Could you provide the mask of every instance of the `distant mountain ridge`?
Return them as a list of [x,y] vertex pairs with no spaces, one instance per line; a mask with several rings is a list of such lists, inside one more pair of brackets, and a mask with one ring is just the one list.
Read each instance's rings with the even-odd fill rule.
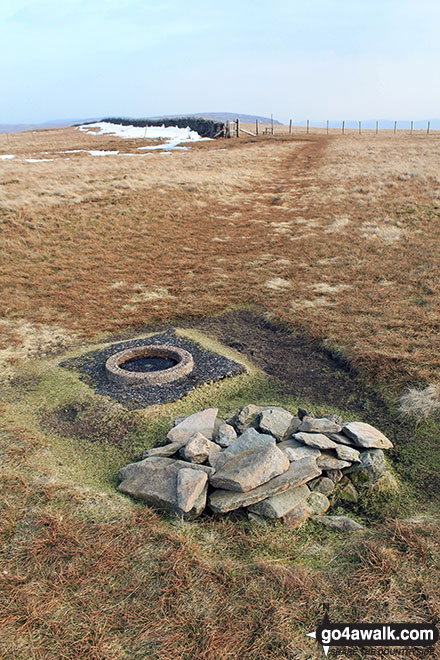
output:
[[[199,117],[223,122],[230,121],[234,121],[238,119],[243,123],[255,123],[256,120],[263,124],[270,124],[272,118],[268,117],[249,114],[226,112],[202,112],[200,113],[186,113],[183,116],[194,117]],[[183,115],[163,115],[156,117],[151,117],[151,119],[160,119],[163,117],[172,118],[181,116]],[[274,125],[282,125],[282,123],[278,120],[274,119]]]

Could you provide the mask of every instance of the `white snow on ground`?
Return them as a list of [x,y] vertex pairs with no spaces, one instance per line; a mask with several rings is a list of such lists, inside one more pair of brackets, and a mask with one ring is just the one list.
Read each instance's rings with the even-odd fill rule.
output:
[[26,163],[27,162],[33,163],[40,162],[46,162],[52,161],[56,160],[52,158],[49,159],[45,158],[39,159],[35,159],[29,158],[31,159],[24,159]]
[[0,160],[7,160],[15,158],[15,155],[11,155],[9,154],[7,155],[0,155]]
[[138,147],[139,150],[163,150],[167,151],[176,150],[180,150],[184,151],[188,150],[188,147],[177,146],[181,143],[175,140],[169,140],[161,145],[152,146]]
[[118,155],[119,153],[119,151],[111,151],[95,150],[91,150],[93,151],[88,151],[89,154],[93,156],[101,156]]
[[137,138],[160,139],[176,140],[177,142],[188,141],[192,142],[209,139],[210,138],[202,138],[197,132],[193,131],[188,127],[184,128],[180,128],[171,126],[156,126],[138,127],[130,125],[126,126],[105,122],[96,122],[96,123],[78,126],[79,130],[91,134],[108,134],[123,138]]

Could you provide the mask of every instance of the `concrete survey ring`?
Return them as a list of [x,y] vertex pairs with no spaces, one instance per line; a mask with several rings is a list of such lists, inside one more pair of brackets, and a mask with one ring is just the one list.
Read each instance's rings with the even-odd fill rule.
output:
[[[105,366],[107,376],[110,381],[123,386],[144,384],[149,385],[159,385],[177,380],[188,374],[193,370],[194,364],[192,355],[187,351],[178,347],[163,345],[145,345],[118,352],[107,359]],[[169,368],[156,371],[142,372],[133,372],[122,369],[120,365],[137,358],[162,358],[175,361],[177,363]]]

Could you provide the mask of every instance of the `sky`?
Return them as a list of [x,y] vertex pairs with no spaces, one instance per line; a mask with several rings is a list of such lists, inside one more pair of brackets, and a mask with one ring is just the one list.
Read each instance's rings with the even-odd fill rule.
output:
[[339,119],[422,119],[440,116],[440,1],[431,0],[245,0],[228,3],[199,0],[0,0],[0,123],[30,123],[58,119],[115,116],[143,117],[156,115],[224,111],[274,116],[281,121]]

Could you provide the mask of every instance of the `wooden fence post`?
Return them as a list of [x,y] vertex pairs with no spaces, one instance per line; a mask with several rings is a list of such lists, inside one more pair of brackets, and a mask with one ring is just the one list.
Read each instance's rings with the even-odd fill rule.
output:
[[329,133],[329,120],[327,120],[326,125],[326,132],[328,136]]
[[289,124],[289,134],[293,133],[292,132],[292,119],[290,119]]
[[345,121],[342,121],[342,134],[346,133],[345,132]]
[[307,122],[307,134],[309,134],[310,123],[308,119]]
[[361,125],[361,121],[359,121],[359,134],[361,134],[362,129]]
[[259,123],[257,118],[256,120],[256,136],[260,135],[259,134]]
[[240,135],[240,121],[237,117],[236,122],[236,137],[238,138]]
[[393,132],[395,136],[397,129],[397,121],[395,121],[394,124],[394,128]]
[[432,122],[428,121],[427,129],[427,133],[429,136],[430,130],[430,123]]
[[413,134],[413,126],[414,122],[412,120],[411,123],[411,130],[410,128],[411,132],[411,137]]
[[274,135],[274,123],[273,114],[271,114],[271,134]]
[[379,123],[380,122],[376,121],[376,135],[378,134],[379,130]]

